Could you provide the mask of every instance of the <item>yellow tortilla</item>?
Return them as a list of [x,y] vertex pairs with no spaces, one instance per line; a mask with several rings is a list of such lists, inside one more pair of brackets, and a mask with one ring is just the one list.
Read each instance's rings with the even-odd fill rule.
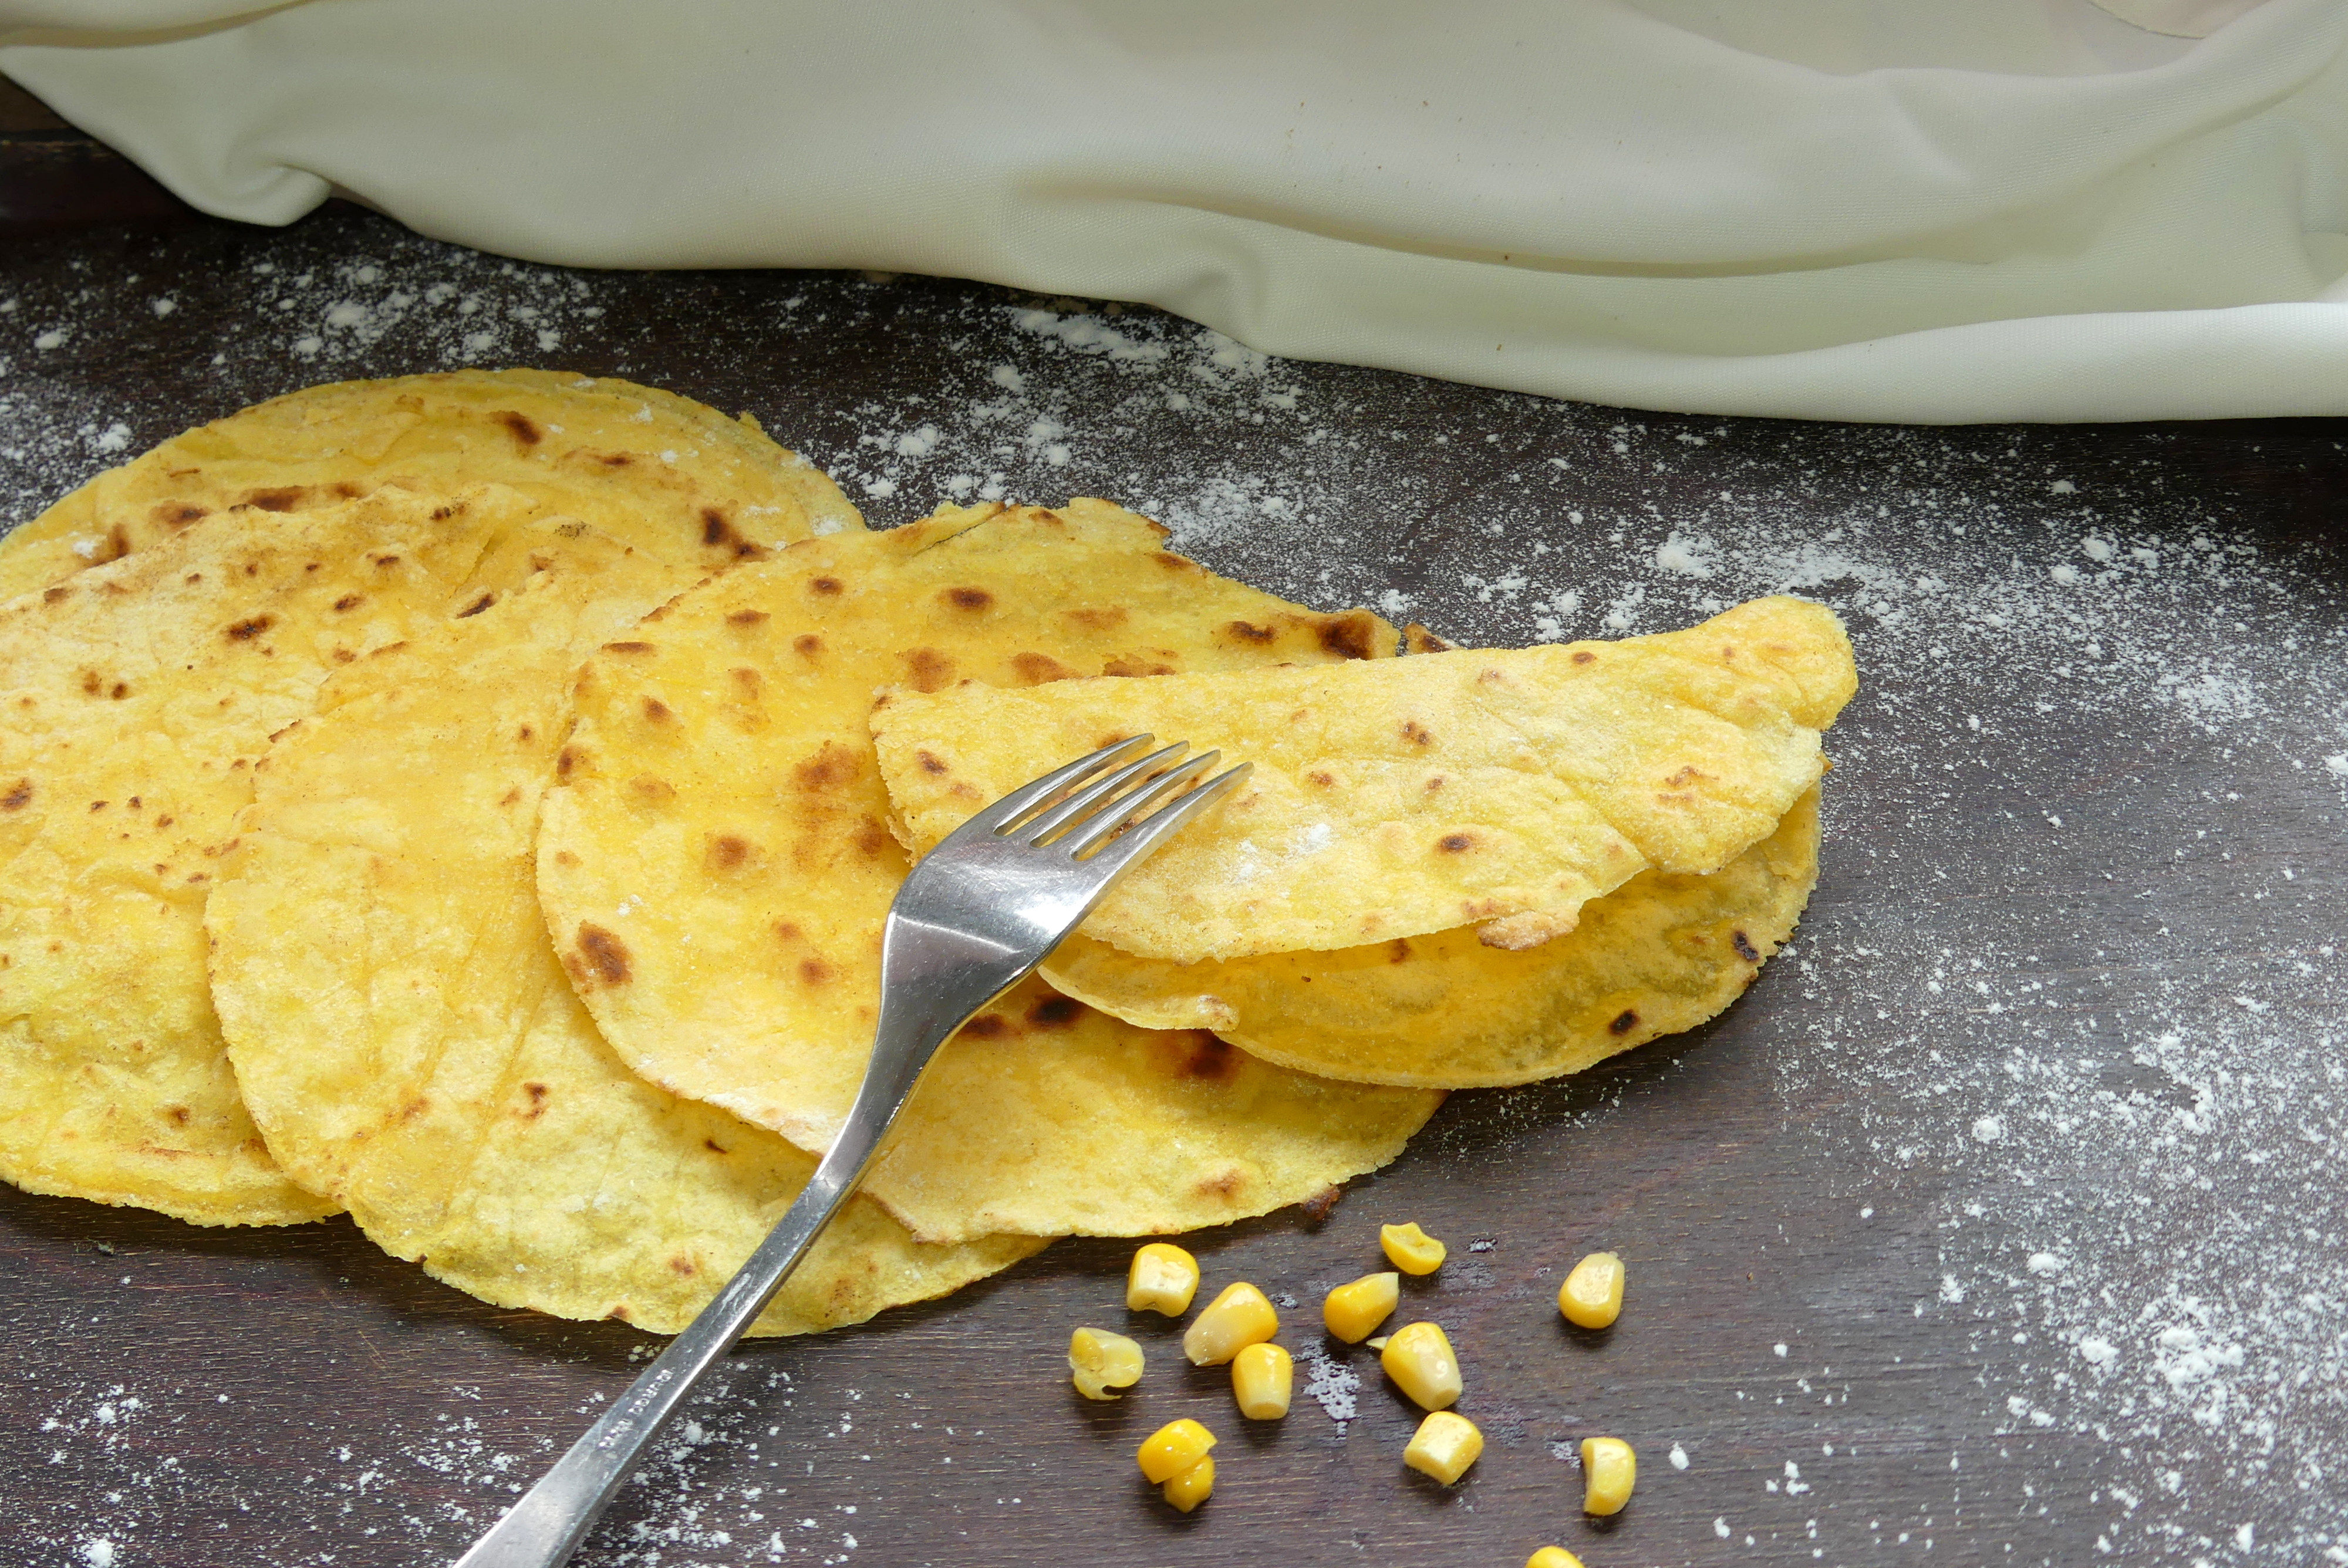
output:
[[[505,603],[354,666],[323,692],[319,713],[281,734],[265,758],[209,909],[214,992],[245,1097],[284,1170],[338,1203],[386,1250],[487,1301],[579,1318],[617,1317],[662,1333],[682,1328],[738,1266],[807,1181],[814,1161],[782,1139],[642,1082],[613,1056],[571,991],[538,916],[530,853],[536,816],[567,721],[568,679],[579,657],[666,594],[675,576],[587,537]],[[986,1238],[961,1246],[922,1246],[870,1199],[853,1198],[753,1332],[798,1334],[862,1320],[888,1305],[943,1294],[1037,1250],[1034,1238]]]
[[[1391,655],[1394,631],[1367,612],[1319,615],[1213,575],[1162,549],[1162,529],[1106,502],[1076,500],[1063,508],[951,511],[903,530],[804,543],[685,595],[594,655],[580,676],[578,724],[542,817],[539,890],[559,951],[605,1037],[640,1075],[819,1150],[835,1136],[863,1072],[877,996],[880,925],[908,863],[891,834],[865,718],[875,689],[889,683],[1040,682],[1112,670],[1138,675]],[[1428,1092],[1343,1088],[1264,1066],[1199,1036],[1157,1037],[1030,989],[947,1047],[864,1188],[928,1241],[987,1233],[1140,1233],[1221,1222],[1297,1201],[1392,1158],[1440,1099]]]
[[1734,1002],[1792,932],[1817,879],[1818,839],[1816,790],[1801,798],[1770,836],[1709,875],[1648,871],[1584,907],[1575,931],[1525,952],[1493,949],[1469,927],[1332,952],[1272,954],[1179,966],[1132,956],[1080,933],[1056,953],[1044,973],[1059,990],[1146,1027],[1210,1029],[1262,1059],[1335,1079],[1443,1088],[1505,1086],[1570,1074],[1650,1039],[1696,1026]]
[[1094,679],[1017,691],[973,683],[934,692],[899,690],[874,709],[872,726],[895,828],[918,851],[934,844],[983,804],[1060,762],[1124,736],[1147,731],[1255,765],[1247,785],[1113,890],[1083,930],[1132,955],[1183,965],[1283,952],[1325,952],[1476,924],[1482,943],[1515,951],[1570,932],[1581,906],[1650,868],[1682,873],[1711,872],[1766,835],[1824,771],[1820,735],[1856,688],[1849,642],[1831,611],[1782,596],[1742,605],[1689,630],[1614,643],[1429,653],[1374,664],[1184,675],[1132,686]]
[[385,485],[442,495],[481,483],[500,483],[662,558],[716,568],[775,544],[863,525],[830,480],[767,438],[747,417],[738,421],[684,397],[626,382],[540,370],[465,371],[311,387],[180,434],[125,465],[102,473],[0,540],[0,600],[165,541],[206,518],[240,511],[286,514],[353,499]]

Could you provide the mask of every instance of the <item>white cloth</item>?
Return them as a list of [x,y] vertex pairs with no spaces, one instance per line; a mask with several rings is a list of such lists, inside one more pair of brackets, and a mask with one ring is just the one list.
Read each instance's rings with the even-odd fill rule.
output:
[[1922,422],[2348,413],[2348,4],[2305,0],[1471,0],[1439,5],[1379,0],[0,0],[0,68],[211,212],[283,224],[340,189],[432,235],[534,260],[592,266],[850,266],[973,277],[1057,294],[1154,303],[1276,355],[1373,365],[1601,403],[1713,412]]

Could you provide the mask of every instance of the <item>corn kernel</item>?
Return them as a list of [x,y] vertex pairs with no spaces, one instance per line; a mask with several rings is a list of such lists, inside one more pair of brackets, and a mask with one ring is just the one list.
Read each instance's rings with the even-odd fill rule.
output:
[[1457,1481],[1480,1455],[1484,1445],[1480,1431],[1472,1422],[1450,1410],[1437,1410],[1426,1416],[1405,1451],[1404,1463],[1447,1486]]
[[1390,1336],[1379,1336],[1371,1338],[1365,1342],[1367,1347],[1375,1351],[1383,1352],[1389,1342]]
[[1138,1249],[1129,1266],[1127,1304],[1129,1310],[1147,1310],[1178,1317],[1189,1309],[1200,1282],[1200,1272],[1195,1258],[1182,1248],[1167,1243],[1151,1243]]
[[1442,1410],[1456,1402],[1464,1388],[1456,1355],[1443,1329],[1433,1322],[1415,1322],[1390,1335],[1380,1357],[1385,1372],[1409,1398],[1427,1410]]
[[1593,1515],[1611,1515],[1621,1511],[1630,1500],[1635,1480],[1636,1458],[1629,1444],[1614,1438],[1586,1439],[1580,1447],[1585,1476],[1585,1512]]
[[1289,1410],[1292,1386],[1292,1358],[1285,1348],[1268,1343],[1259,1343],[1243,1347],[1231,1361],[1234,1397],[1243,1418],[1261,1420],[1282,1418]]
[[1138,1452],[1138,1464],[1147,1480],[1159,1485],[1175,1478],[1203,1460],[1218,1440],[1201,1423],[1186,1418],[1163,1426],[1142,1442]]
[[1161,1492],[1166,1501],[1179,1511],[1187,1514],[1207,1500],[1211,1493],[1216,1475],[1215,1460],[1205,1456],[1181,1473],[1164,1483]]
[[1382,1250],[1397,1269],[1414,1275],[1423,1275],[1435,1272],[1444,1262],[1448,1253],[1445,1243],[1426,1234],[1416,1222],[1400,1225],[1385,1225],[1381,1228]]
[[1581,1560],[1569,1551],[1555,1545],[1547,1545],[1537,1550],[1527,1561],[1524,1568],[1584,1568]]
[[1616,1321],[1621,1309],[1625,1282],[1625,1267],[1618,1255],[1603,1252],[1588,1254],[1577,1264],[1560,1288],[1558,1298],[1560,1311],[1569,1321],[1585,1329],[1605,1328]]
[[1278,1332],[1279,1319],[1270,1302],[1257,1287],[1243,1281],[1226,1287],[1193,1321],[1183,1336],[1183,1352],[1195,1366],[1218,1365],[1228,1362],[1247,1346],[1269,1340]]
[[1331,1290],[1324,1300],[1323,1319],[1329,1333],[1347,1343],[1359,1343],[1375,1330],[1395,1309],[1398,1302],[1398,1274],[1389,1272],[1367,1275]]
[[1140,1346],[1127,1336],[1081,1326],[1073,1333],[1067,1357],[1076,1388],[1088,1399],[1109,1400],[1119,1397],[1113,1390],[1128,1387],[1138,1382],[1143,1372],[1144,1359]]

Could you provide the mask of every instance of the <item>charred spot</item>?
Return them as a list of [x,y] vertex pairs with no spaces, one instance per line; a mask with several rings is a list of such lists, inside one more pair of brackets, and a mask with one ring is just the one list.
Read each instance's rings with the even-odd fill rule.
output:
[[396,554],[386,554],[372,558],[374,564],[379,569],[389,569],[399,564],[401,557]]
[[105,810],[109,803],[105,800],[96,800],[91,803],[90,810],[94,812]]
[[1040,1029],[1056,1030],[1073,1026],[1083,1011],[1082,1005],[1070,997],[1053,994],[1038,1000],[1025,1014],[1026,1021],[1031,1026]]
[[1431,732],[1414,719],[1405,721],[1400,729],[1402,738],[1421,748],[1431,746],[1435,741]]
[[665,722],[674,718],[674,713],[657,697],[647,696],[643,700],[642,708],[646,720],[656,723]]
[[633,455],[625,452],[600,454],[596,460],[607,468],[617,469],[625,468],[632,465],[633,459]]
[[602,645],[602,651],[616,655],[647,655],[655,651],[654,645],[648,642],[630,640],[609,643]]
[[534,728],[529,725],[523,725],[519,727],[517,734],[517,739],[521,742],[527,743],[534,738]]
[[1314,770],[1307,774],[1308,781],[1318,787],[1330,788],[1336,784],[1335,775],[1325,770]]
[[946,589],[940,595],[942,600],[957,609],[973,613],[982,612],[991,607],[995,600],[993,593],[983,588],[964,586]]
[[582,754],[574,747],[565,746],[559,751],[556,762],[556,774],[559,780],[567,780],[577,765],[582,758]]
[[276,624],[274,616],[263,614],[232,624],[225,629],[225,634],[231,641],[248,641],[262,634]]
[[839,789],[854,781],[861,772],[861,761],[856,750],[838,741],[827,740],[816,755],[795,765],[792,773],[795,784],[803,790],[820,791]]
[[1273,642],[1277,634],[1273,628],[1253,624],[1243,620],[1234,619],[1224,629],[1239,641],[1261,645]]
[[1732,943],[1735,950],[1747,963],[1757,964],[1761,961],[1761,955],[1744,930],[1738,929],[1732,932]]
[[962,1035],[972,1039],[998,1039],[1012,1032],[1012,1024],[999,1014],[986,1013],[975,1016],[963,1026]]
[[1179,1068],[1182,1076],[1209,1081],[1225,1081],[1236,1076],[1239,1067],[1236,1048],[1211,1034],[1201,1031],[1191,1031],[1192,1041]]
[[1585,665],[1595,662],[1596,655],[1587,650],[1579,650],[1570,655],[1570,663],[1579,665]]
[[704,1147],[713,1152],[722,1156],[730,1152],[726,1147],[719,1143],[712,1138],[705,1137],[704,1141]]
[[1048,655],[1035,652],[1022,652],[1013,655],[1010,662],[1014,671],[1025,684],[1031,686],[1044,684],[1074,677],[1076,673]]
[[1407,939],[1396,939],[1390,944],[1388,963],[1398,965],[1407,962],[1413,954],[1414,950]]
[[1636,1011],[1626,1009],[1612,1020],[1608,1026],[1611,1033],[1617,1036],[1627,1034],[1638,1026],[1640,1021]]
[[608,985],[624,984],[631,978],[631,955],[617,935],[605,929],[592,923],[583,923],[579,926],[577,942],[578,949],[595,978]]
[[550,1090],[544,1082],[525,1082],[522,1087],[529,1101],[529,1108],[524,1113],[527,1119],[535,1119],[543,1113]]
[[702,540],[703,545],[715,547],[724,545],[738,538],[729,521],[722,511],[715,507],[704,508],[701,514],[703,524]]
[[542,438],[542,432],[535,422],[518,411],[505,410],[492,414],[492,418],[503,427],[524,447],[536,446]]
[[496,596],[494,593],[485,593],[479,598],[468,607],[458,612],[455,618],[467,618],[482,613],[495,603]]
[[189,502],[163,503],[153,510],[153,521],[163,526],[175,529],[186,527],[209,514],[207,509]]
[[1327,652],[1345,659],[1368,659],[1375,655],[1375,619],[1365,611],[1334,617],[1323,622],[1318,632],[1319,644]]
[[176,1126],[184,1127],[189,1123],[191,1115],[190,1109],[184,1106],[173,1106],[166,1109],[164,1115]]
[[363,595],[356,593],[347,593],[336,599],[333,604],[333,609],[338,612],[345,612],[355,607],[363,602]]
[[1344,1188],[1334,1183],[1298,1205],[1308,1222],[1316,1225],[1325,1222],[1344,1196]]
[[750,857],[752,848],[747,841],[735,835],[721,835],[713,841],[708,856],[711,866],[722,870],[730,870],[740,866]]
[[726,618],[729,624],[747,627],[760,624],[770,618],[768,613],[757,609],[745,608],[729,613]]
[[834,978],[838,972],[834,965],[823,959],[811,956],[799,961],[797,966],[798,975],[802,983],[810,985],[821,985]]
[[822,651],[824,645],[820,635],[809,633],[800,634],[793,639],[793,650],[803,656],[811,657]]
[[248,493],[242,504],[272,512],[286,512],[295,509],[302,501],[305,492],[303,487],[292,486],[260,490]]
[[809,579],[808,589],[819,595],[831,596],[839,594],[843,590],[843,584],[836,578],[827,575]]
[[1471,835],[1464,832],[1454,832],[1444,836],[1437,842],[1438,849],[1448,853],[1463,853],[1474,847],[1475,841]]
[[365,493],[359,486],[348,480],[336,482],[333,487],[333,493],[342,499],[355,499]]
[[935,648],[920,647],[909,651],[905,655],[910,684],[922,692],[933,692],[942,689],[953,682],[954,672],[953,660]]
[[927,749],[919,749],[916,754],[917,764],[923,772],[933,775],[942,775],[949,771],[948,765]]

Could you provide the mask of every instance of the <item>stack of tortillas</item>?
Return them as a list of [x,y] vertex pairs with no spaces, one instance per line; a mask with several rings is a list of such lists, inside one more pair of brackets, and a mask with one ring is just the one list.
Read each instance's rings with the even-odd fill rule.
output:
[[803,1333],[954,1289],[1065,1235],[1174,1233],[1313,1199],[1395,1157],[1450,1088],[1561,1073],[1725,1006],[1789,930],[1815,874],[1818,733],[1851,691],[1849,648],[1825,612],[1770,600],[1673,636],[1509,653],[1395,654],[1395,630],[1365,611],[1321,614],[1215,576],[1163,549],[1164,530],[1107,503],[958,510],[876,534],[826,479],[743,420],[623,382],[506,371],[321,387],[194,430],[76,490],[0,547],[0,1175],[32,1191],[143,1205],[201,1223],[287,1223],[345,1211],[386,1249],[490,1302],[674,1331],[699,1309],[789,1202],[841,1122],[870,1047],[881,920],[909,858],[981,802],[1111,736],[1151,729],[1256,761],[1251,787],[1118,893],[1045,973],[988,1008],[946,1047],[864,1188],[760,1326]]

